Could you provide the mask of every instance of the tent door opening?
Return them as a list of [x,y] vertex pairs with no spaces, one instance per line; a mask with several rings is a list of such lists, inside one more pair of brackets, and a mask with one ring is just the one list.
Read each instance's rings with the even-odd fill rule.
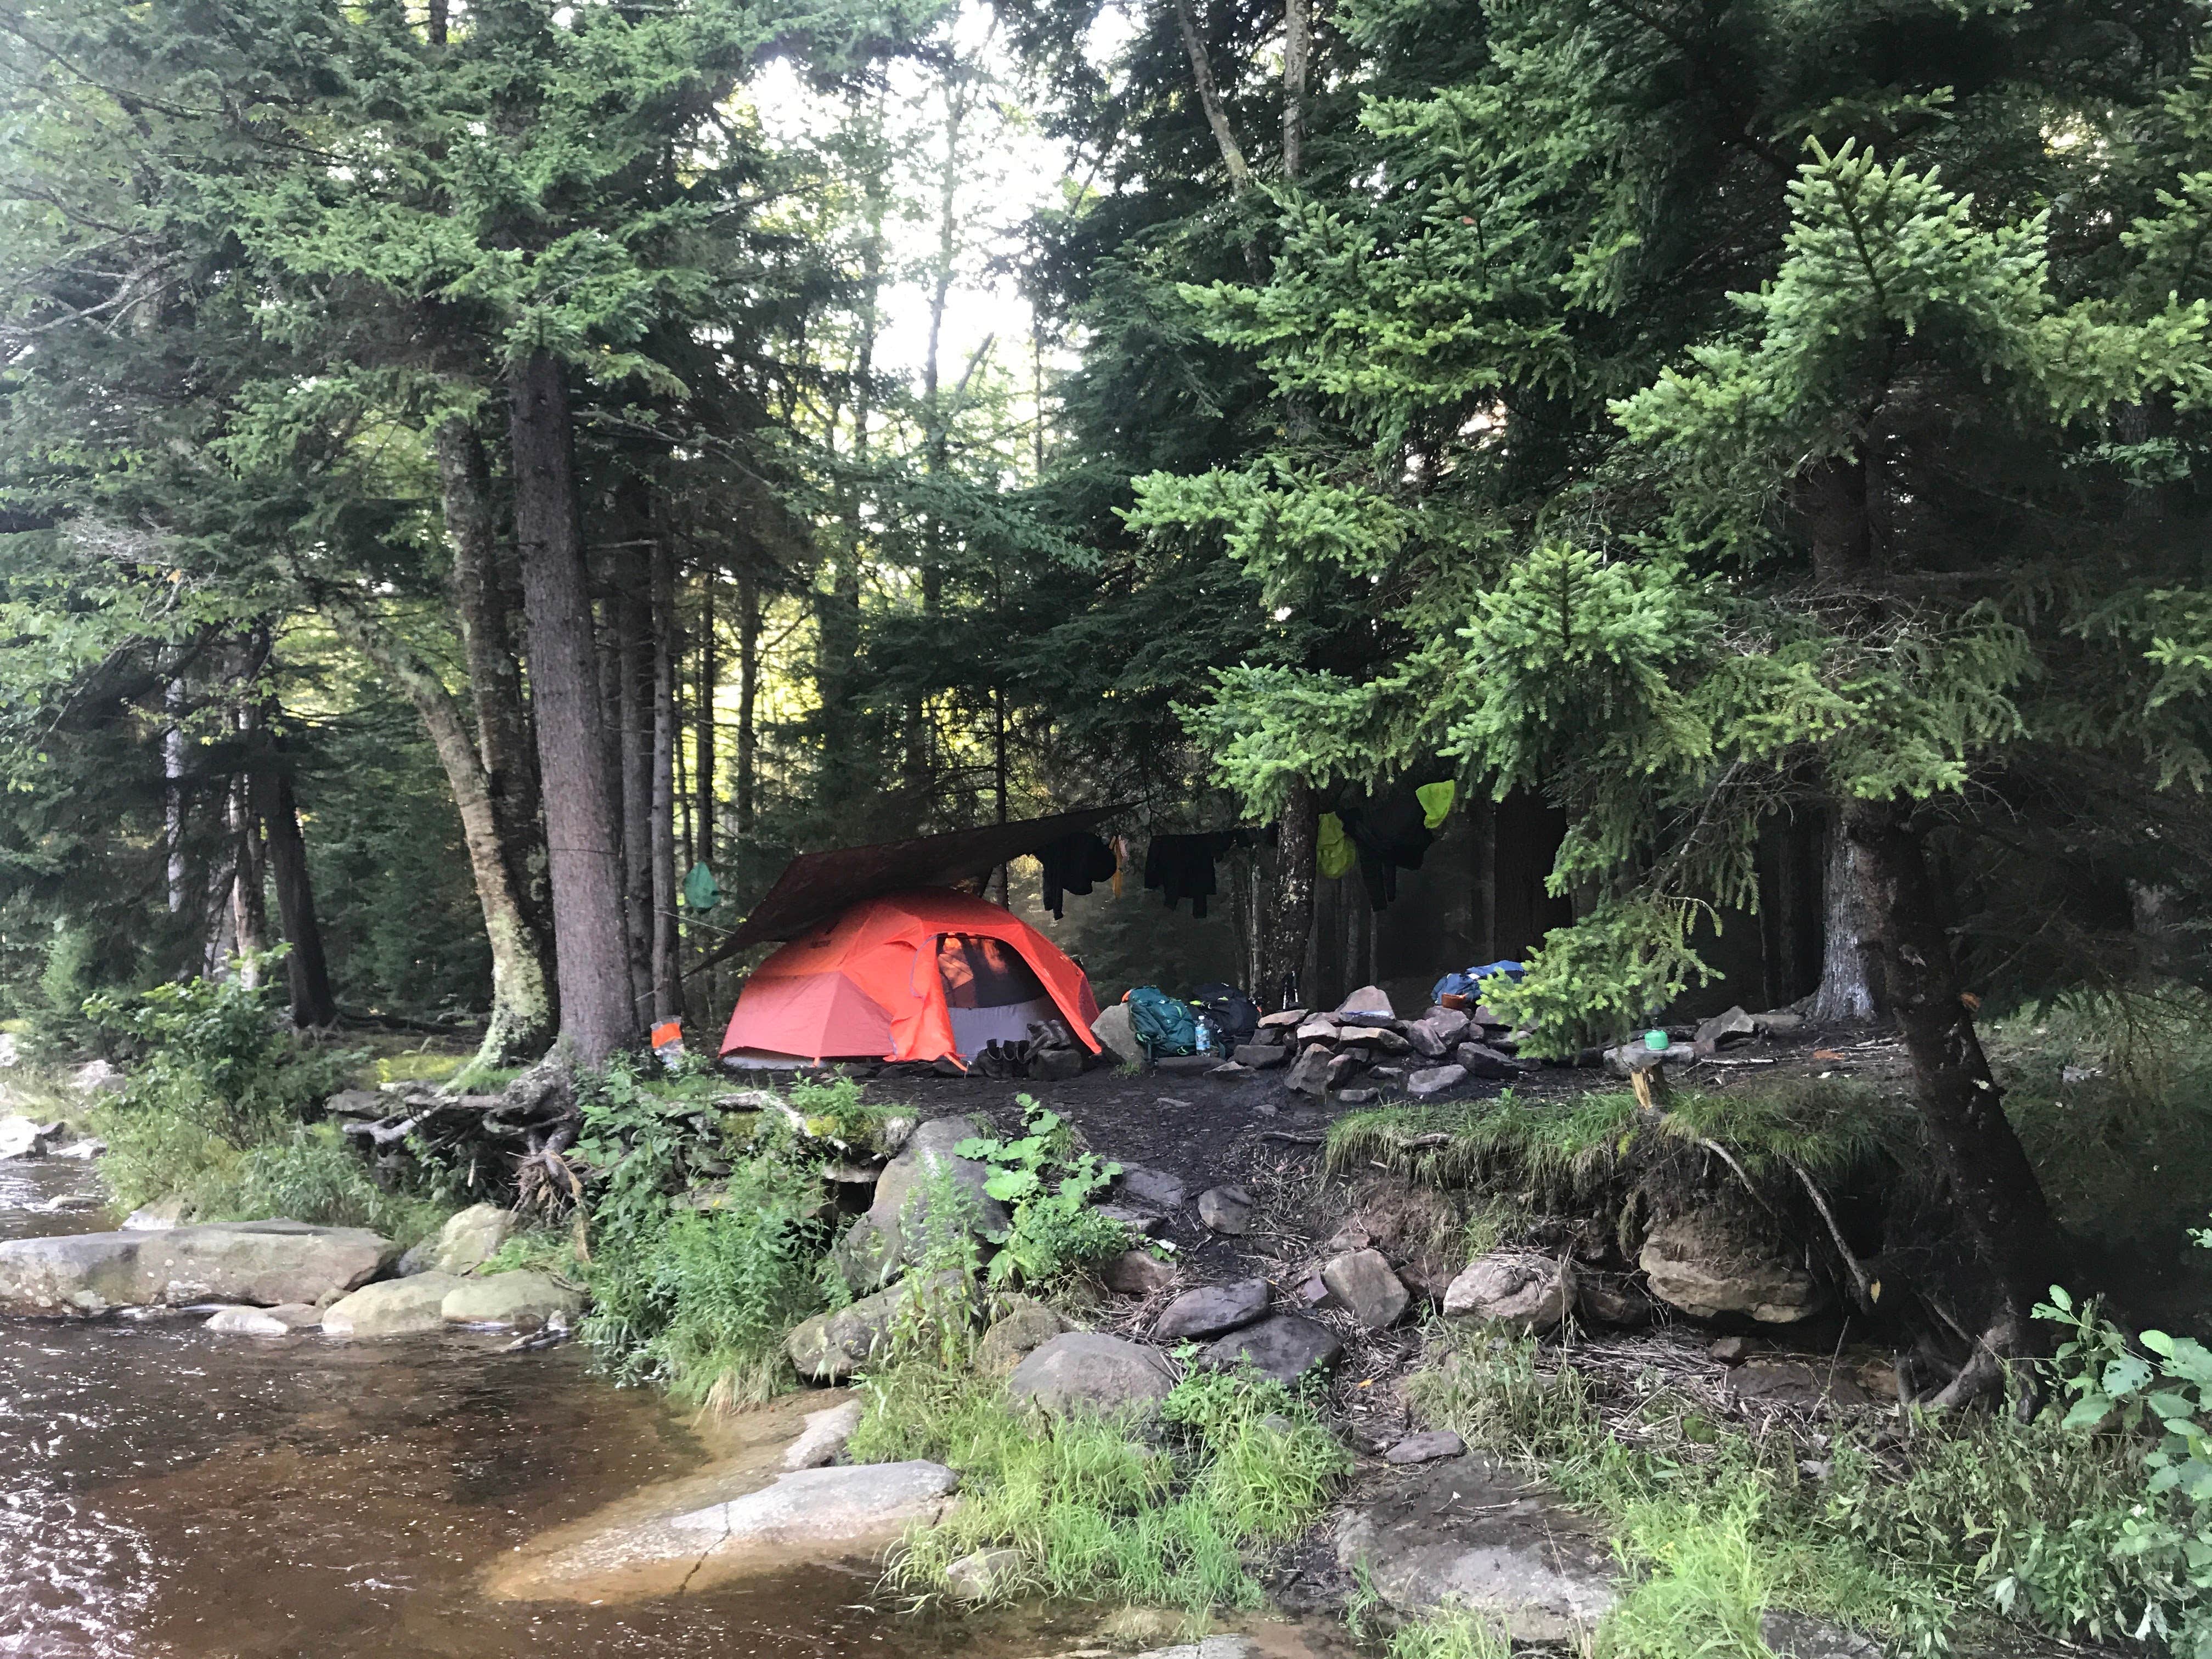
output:
[[1060,1017],[1056,1006],[1036,974],[1012,946],[997,939],[949,933],[939,938],[938,963],[957,1050],[963,1058],[975,1056],[993,1041],[1010,1042],[1026,1041],[1030,1024]]

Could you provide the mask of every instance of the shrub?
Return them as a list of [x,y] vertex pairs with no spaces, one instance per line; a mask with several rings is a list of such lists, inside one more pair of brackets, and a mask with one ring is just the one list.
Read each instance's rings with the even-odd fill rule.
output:
[[[98,994],[84,1004],[88,1018],[130,1040],[134,1060],[125,1088],[110,1110],[120,1115],[152,1111],[167,1113],[238,1150],[283,1133],[319,1112],[324,1099],[341,1087],[366,1058],[362,1053],[319,1048],[304,1042],[278,1019],[274,986],[249,987],[242,958],[225,979],[178,981],[131,995]],[[284,954],[281,948],[253,959],[264,970]]]
[[1489,1618],[1462,1607],[1448,1605],[1426,1619],[1401,1626],[1391,1634],[1386,1648],[1387,1659],[1510,1659],[1511,1644],[1499,1626]]
[[445,1211],[425,1197],[380,1188],[362,1158],[333,1127],[308,1122],[363,1058],[361,1054],[319,1048],[302,1041],[278,1019],[274,988],[249,988],[237,971],[225,980],[179,981],[129,996],[101,995],[87,1000],[88,1016],[125,1041],[132,1060],[125,1086],[94,1115],[107,1146],[99,1170],[117,1205],[128,1210],[175,1194],[186,1198],[198,1220],[256,1219],[283,1216],[314,1224],[368,1226],[409,1243],[435,1228]]
[[[716,1119],[705,1079],[660,1079],[642,1065],[620,1060],[578,1085],[584,1125],[577,1157],[596,1174],[588,1208],[586,1278],[596,1307],[580,1331],[622,1381],[661,1382],[679,1398],[724,1407],[766,1399],[795,1380],[781,1348],[787,1329],[823,1304],[817,1261],[828,1241],[828,1227],[817,1218],[823,1151],[811,1151],[781,1119]],[[726,1164],[720,1192],[705,1192],[707,1207],[694,1207],[691,1184]]]

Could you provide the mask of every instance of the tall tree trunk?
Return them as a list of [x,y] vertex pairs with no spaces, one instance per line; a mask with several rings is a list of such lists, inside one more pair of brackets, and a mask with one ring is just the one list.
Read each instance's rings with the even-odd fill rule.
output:
[[599,683],[591,602],[574,467],[572,418],[561,366],[550,353],[538,349],[515,362],[509,369],[510,430],[534,714],[543,786],[557,955],[562,1040],[577,1064],[597,1067],[638,1039],[624,939],[621,848]]
[[677,628],[674,556],[665,526],[656,525],[651,556],[652,690],[650,762],[650,868],[652,1006],[655,1021],[678,1018],[681,1011],[676,927],[677,857],[674,763],[677,733],[675,696]]
[[1830,831],[1822,895],[1823,945],[1821,976],[1808,1012],[1814,1020],[1856,1020],[1873,1018],[1878,1006],[1875,982],[1881,958],[1867,949],[1881,927],[1862,878],[1862,865],[1847,835],[1838,827]]
[[753,560],[750,556],[740,567],[738,575],[739,671],[738,727],[733,796],[737,832],[741,842],[749,842],[756,825],[757,777],[757,712],[760,675],[760,637],[762,630],[762,608],[758,574]]
[[2055,1223],[2033,1166],[2007,1115],[1966,1002],[1921,842],[1899,803],[1855,801],[1847,808],[1841,830],[1857,864],[1875,925],[1867,949],[1881,960],[1887,1011],[1894,1016],[1913,1067],[1920,1111],[1939,1170],[1951,1188],[1954,1202],[1997,1286],[1999,1304],[1984,1344],[1997,1357],[2026,1352],[2033,1345],[2033,1306],[2051,1285],[2058,1252]]
[[281,929],[289,947],[286,961],[291,1018],[295,1027],[306,1029],[331,1025],[337,1018],[292,781],[279,757],[271,757],[272,763],[254,774],[254,807],[265,831],[270,879],[277,899]]
[[242,981],[251,988],[258,986],[261,977],[260,967],[255,958],[270,948],[265,905],[265,875],[259,823],[249,803],[250,776],[241,774],[232,781],[228,809],[235,848],[230,893],[232,927]]
[[[452,592],[461,632],[476,720],[477,742],[514,890],[541,942],[550,950],[539,781],[520,659],[520,607],[512,546],[500,536],[488,460],[478,434],[468,422],[455,416],[441,425],[434,436],[444,520],[453,550]],[[549,983],[554,969],[549,956],[544,966]]]
[[[1261,983],[1251,988],[1255,1001],[1279,1009],[1286,1005],[1288,982],[1304,970],[1313,926],[1317,862],[1318,812],[1311,787],[1302,779],[1290,787],[1279,822],[1272,908],[1261,923]],[[1301,995],[1311,995],[1311,986],[1301,986]]]
[[1233,194],[1241,195],[1250,183],[1250,168],[1237,141],[1212,70],[1207,49],[1187,0],[1175,0],[1178,26],[1192,70],[1194,85],[1228,174]]
[[459,705],[435,672],[404,643],[388,634],[351,599],[332,594],[321,605],[335,629],[377,667],[414,706],[441,764],[459,819],[491,957],[492,1003],[490,1021],[476,1059],[478,1066],[497,1066],[536,1058],[555,1037],[556,1010],[545,970],[546,955],[514,884],[484,769]]
[[179,677],[170,679],[165,689],[165,713],[169,719],[162,735],[164,780],[164,831],[167,908],[172,915],[182,915],[186,906],[188,875],[185,843],[185,778],[186,747],[182,722],[188,698],[183,678]]
[[1312,43],[1311,0],[1285,0],[1285,35],[1283,69],[1282,155],[1285,179],[1295,182],[1302,176],[1304,144],[1306,132],[1308,84]]
[[715,698],[719,673],[715,592],[720,572],[711,559],[703,562],[701,575],[701,632],[695,710],[693,792],[696,799],[694,859],[711,865],[715,857],[717,742],[715,720]]
[[[1821,978],[1809,1008],[1812,1018],[1825,1020],[1863,1019],[1874,1014],[1878,1002],[1873,975],[1879,958],[1863,947],[1878,925],[1860,882],[1862,866],[1843,827],[1853,808],[1840,800],[1830,804],[1830,833],[1822,901],[1824,938]],[[1874,555],[1868,495],[1869,470],[1863,459],[1856,456],[1828,459],[1807,470],[1796,482],[1796,502],[1808,524],[1815,582],[1836,598],[1865,584],[1874,569]]]
[[619,775],[626,942],[635,1006],[646,1011],[653,1006],[652,949],[653,866],[652,856],[653,648],[649,561],[626,549],[619,557],[616,607],[618,657],[616,760]]

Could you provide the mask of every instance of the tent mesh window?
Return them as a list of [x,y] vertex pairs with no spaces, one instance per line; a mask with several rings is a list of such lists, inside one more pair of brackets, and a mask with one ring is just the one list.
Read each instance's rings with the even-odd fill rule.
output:
[[994,939],[953,934],[941,937],[939,946],[939,964],[949,1007],[955,1009],[1005,1008],[1048,998],[1047,989],[1030,965],[1010,945]]
[[1057,1009],[1039,977],[1013,946],[996,939],[955,934],[939,938],[939,963],[957,1050],[964,1057],[973,1059],[992,1041],[1012,1043],[1026,1041],[1031,1023],[1057,1018]]

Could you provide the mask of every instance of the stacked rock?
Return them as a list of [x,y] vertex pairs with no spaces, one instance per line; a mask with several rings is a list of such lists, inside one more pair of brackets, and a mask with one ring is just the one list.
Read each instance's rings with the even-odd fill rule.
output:
[[1318,1097],[1364,1083],[1400,1087],[1415,1096],[1436,1095],[1470,1078],[1510,1079],[1523,1068],[1515,1055],[1517,1043],[1502,1019],[1480,1005],[1466,1011],[1433,1006],[1416,1020],[1398,1018],[1386,993],[1371,985],[1354,992],[1334,1011],[1287,1010],[1263,1017],[1252,1042],[1237,1048],[1216,1076],[1289,1066],[1284,1084],[1290,1091]]

